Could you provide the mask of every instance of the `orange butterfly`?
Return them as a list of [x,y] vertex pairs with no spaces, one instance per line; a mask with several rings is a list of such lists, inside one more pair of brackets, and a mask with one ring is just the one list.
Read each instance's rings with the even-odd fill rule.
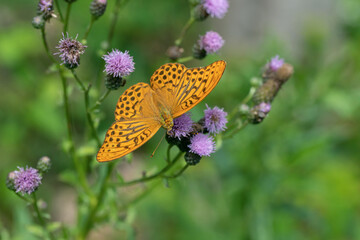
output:
[[226,64],[225,61],[217,61],[203,68],[194,68],[188,69],[184,65],[177,63],[170,63],[163,65],[155,71],[150,80],[150,85],[141,82],[132,86],[123,93],[118,100],[115,112],[115,121],[107,131],[104,142],[97,155],[97,160],[100,162],[110,161],[121,157],[133,151],[141,146],[146,142],[162,127],[170,131],[173,126],[173,119],[188,111],[205,98],[213,89],[219,81],[225,69]]

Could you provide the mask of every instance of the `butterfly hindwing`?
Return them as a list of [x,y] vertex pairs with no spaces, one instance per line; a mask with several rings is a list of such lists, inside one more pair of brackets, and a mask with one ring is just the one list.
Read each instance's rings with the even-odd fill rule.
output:
[[144,144],[146,142],[156,133],[161,126],[160,124],[152,119],[142,119],[141,121],[137,120],[122,120],[114,122],[107,132],[105,138],[104,142],[97,155],[97,161],[102,162],[113,160],[121,157],[133,151]]

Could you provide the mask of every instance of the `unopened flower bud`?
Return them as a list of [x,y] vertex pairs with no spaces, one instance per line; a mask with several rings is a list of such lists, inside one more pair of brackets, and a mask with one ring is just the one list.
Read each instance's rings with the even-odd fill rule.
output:
[[63,37],[64,38],[60,39],[59,44],[55,47],[58,48],[59,52],[57,53],[63,62],[63,63],[67,68],[72,69],[77,68],[80,63],[80,56],[84,53],[87,46],[84,45],[77,41],[77,37],[74,39],[70,38],[67,33],[67,38],[63,33]]
[[263,83],[262,79],[257,77],[252,77],[250,81],[251,85],[252,86],[256,88],[261,86]]
[[263,75],[265,82],[258,88],[254,94],[252,99],[255,105],[257,105],[263,102],[271,103],[277,94],[283,84],[290,78],[293,73],[293,67],[289,64],[282,62],[284,61],[277,56],[272,59],[270,63],[268,63]]
[[106,9],[107,4],[107,0],[93,0],[90,5],[90,13],[96,18],[98,18],[103,15]]
[[6,179],[6,185],[8,189],[15,191],[15,179],[16,175],[15,171],[13,171],[9,173]]
[[49,157],[45,156],[44,156],[40,158],[37,164],[37,168],[41,173],[45,173],[48,172],[51,166],[51,162]]
[[192,10],[192,15],[194,19],[198,21],[202,21],[206,19],[209,15],[209,14],[206,10],[203,4],[199,4],[195,6]]
[[261,123],[265,118],[270,111],[271,109],[271,105],[268,103],[263,102],[258,105],[255,106],[250,110],[249,115],[249,119],[251,123],[256,124]]
[[105,78],[105,85],[107,89],[112,90],[116,90],[120,87],[122,87],[126,84],[126,80],[124,78],[120,77],[115,77],[111,75],[107,75]]
[[240,115],[247,116],[249,114],[250,108],[249,106],[245,104],[241,104],[239,107],[239,111]]
[[195,165],[199,163],[201,159],[201,155],[200,157],[198,154],[190,152],[186,152],[184,158],[187,164],[191,165]]
[[39,29],[43,28],[45,24],[45,21],[42,16],[35,16],[32,21],[32,24],[34,28]]
[[180,47],[176,46],[173,46],[169,47],[166,53],[166,54],[170,59],[175,61],[176,60],[181,57],[184,51],[184,49]]
[[195,43],[197,44],[194,44],[193,49],[192,47],[193,57],[197,59],[201,59],[205,58],[207,54],[205,50],[200,47],[199,43]]

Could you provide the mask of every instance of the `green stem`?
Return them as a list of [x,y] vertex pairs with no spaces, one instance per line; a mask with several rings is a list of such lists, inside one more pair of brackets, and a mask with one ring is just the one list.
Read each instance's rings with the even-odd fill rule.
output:
[[187,164],[185,165],[176,173],[172,175],[166,176],[163,177],[168,178],[176,178],[182,174],[190,165]]
[[110,89],[107,89],[106,92],[104,92],[102,96],[97,100],[94,106],[89,109],[91,111],[92,111],[99,107],[101,104],[109,94],[111,91]]
[[191,17],[190,17],[188,21],[183,28],[178,39],[176,39],[174,43],[175,43],[176,46],[180,46],[186,33],[188,30],[192,25],[195,21],[195,18]]
[[[106,48],[107,52],[110,48],[112,39],[113,39],[114,34],[119,12],[122,1],[120,0],[116,0],[115,5],[112,16],[110,26],[109,32],[107,40]],[[126,2],[125,0],[124,2]]]
[[76,73],[74,69],[71,69],[71,71],[74,77],[81,89],[84,93],[84,98],[86,114],[89,125],[90,126],[93,137],[97,142],[98,147],[100,148],[101,146],[101,142],[98,136],[94,122],[92,118],[91,112],[89,108],[89,93],[91,86],[90,84],[87,88],[86,88],[82,81],[79,78]]
[[78,239],[86,239],[86,237],[93,225],[94,221],[94,219],[99,208],[103,202],[107,188],[109,179],[114,168],[115,164],[115,162],[110,162],[112,163],[108,163],[105,167],[105,174],[101,175],[103,176],[100,180],[100,189],[98,194],[96,198],[96,203],[94,204],[85,220],[85,223],[80,231],[80,236],[79,234]]
[[49,58],[50,58],[52,62],[56,63],[56,61],[52,54],[50,53],[48,45],[46,39],[45,26],[41,28],[41,32],[43,44],[46,52]]
[[72,129],[71,122],[71,118],[69,106],[67,87],[67,80],[63,73],[63,69],[60,65],[59,68],[59,74],[62,81],[63,95],[65,114],[66,119],[67,123],[68,141],[69,145],[69,152],[72,159],[74,163],[80,182],[81,185],[84,189],[90,196],[93,195],[89,187],[87,182],[85,173],[83,168],[77,157],[75,150],[72,132],[71,127]]
[[93,16],[91,16],[91,19],[86,31],[83,38],[83,42],[85,40],[86,42],[89,33],[92,27],[94,22],[95,22],[96,18]]
[[189,57],[185,57],[177,59],[178,64],[179,63],[184,63],[192,60],[195,58],[192,56],[187,56]]
[[229,128],[228,130],[230,131],[226,131],[224,134],[223,132],[223,139],[227,139],[231,138],[236,134],[242,130],[248,125],[248,121],[243,122],[240,126],[239,124],[236,129],[231,128],[231,129]]
[[61,9],[60,10],[60,6],[58,0],[54,0],[56,7],[58,11],[60,17],[60,21],[63,22],[64,22],[64,20]]
[[66,14],[63,28],[63,32],[64,34],[66,33],[68,29],[68,25],[70,13],[72,4],[72,2],[69,2],[67,6]]
[[32,195],[33,197],[33,206],[35,210],[37,217],[40,223],[50,239],[55,239],[55,238],[52,233],[48,231],[46,222],[45,221],[38,207],[38,206],[37,198],[35,193],[34,191]]
[[146,177],[144,177],[130,181],[126,182],[123,182],[119,184],[116,184],[121,187],[126,186],[132,185],[134,184],[146,182],[154,179],[158,177],[163,175],[165,173],[179,160],[183,153],[181,152],[179,152],[176,157],[175,157],[173,161],[169,162],[165,167],[158,172],[150,176]]

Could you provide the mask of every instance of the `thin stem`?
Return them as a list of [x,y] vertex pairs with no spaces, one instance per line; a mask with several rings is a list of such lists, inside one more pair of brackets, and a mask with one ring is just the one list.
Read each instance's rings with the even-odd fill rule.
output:
[[170,161],[171,158],[170,156],[171,152],[171,148],[173,147],[173,144],[169,144],[167,150],[167,155],[166,162],[169,163],[170,163],[171,159]]
[[92,27],[94,22],[95,22],[96,18],[93,16],[91,16],[91,19],[86,31],[83,38],[83,42],[85,40],[86,42],[89,33]]
[[37,215],[37,217],[40,223],[44,229],[50,239],[55,239],[55,238],[51,232],[47,230],[47,225],[38,207],[38,205],[37,198],[35,193],[34,191],[32,195],[33,197],[33,206]]
[[59,66],[59,74],[62,81],[63,95],[64,105],[65,115],[67,123],[68,141],[69,145],[69,152],[72,159],[74,163],[80,182],[81,185],[87,193],[91,196],[93,195],[89,187],[87,182],[86,177],[84,170],[79,161],[76,155],[72,133],[71,118],[69,106],[67,87],[67,80],[64,75],[62,66]]
[[[117,21],[120,8],[122,1],[120,0],[116,0],[115,5],[113,12],[111,21],[110,26],[108,37],[107,39],[106,50],[109,50],[111,45],[111,42],[113,38],[115,30],[115,28]],[[126,2],[125,0],[124,2]]]
[[236,134],[242,130],[248,125],[248,121],[246,121],[244,122],[235,129],[233,130],[229,128],[230,131],[226,131],[226,133],[224,133],[223,138],[223,139],[227,139],[231,138]]
[[172,175],[166,176],[163,177],[167,178],[176,178],[182,174],[182,173],[191,165],[187,164],[185,165],[176,173]]
[[190,17],[188,21],[183,28],[178,39],[176,39],[174,43],[175,43],[176,46],[180,46],[186,33],[188,30],[192,25],[195,21],[195,18],[191,17]]
[[76,73],[74,69],[71,69],[71,71],[74,77],[81,89],[84,93],[84,98],[86,114],[88,122],[90,126],[93,137],[97,142],[98,147],[100,148],[101,146],[101,142],[98,136],[94,122],[92,118],[91,112],[89,108],[89,93],[91,86],[90,84],[87,88],[86,88],[82,81],[79,78]]
[[45,50],[48,56],[51,60],[52,62],[56,63],[56,61],[52,54],[50,53],[48,45],[46,39],[45,26],[41,28],[42,39]]
[[60,6],[58,0],[54,0],[56,7],[58,11],[60,17],[60,21],[63,22],[64,22],[64,20],[61,9],[60,10]]
[[68,29],[68,25],[70,13],[72,4],[72,2],[69,2],[67,6],[66,14],[63,28],[63,32],[64,34],[66,33]]
[[71,69],[71,71],[76,81],[80,87],[83,92],[86,92],[87,90],[87,89],[83,83],[79,78],[76,73],[74,69]]
[[104,92],[102,96],[97,100],[94,106],[89,109],[91,111],[92,111],[99,107],[103,101],[104,101],[111,91],[110,89],[107,89],[106,92]]
[[158,183],[152,184],[152,186],[148,188],[140,194],[128,202],[121,206],[121,209],[122,211],[127,209],[130,206],[135,204],[146,197],[149,194],[155,189],[160,182],[156,182]]
[[150,176],[146,177],[144,177],[126,182],[123,182],[119,184],[116,184],[121,187],[126,186],[132,185],[135,184],[149,181],[154,179],[158,177],[163,175],[165,173],[179,160],[183,153],[181,152],[179,152],[176,157],[175,157],[173,161],[169,162],[165,167],[158,172]]
[[104,167],[105,174],[103,174],[103,176],[100,180],[100,189],[98,194],[96,198],[96,203],[92,209],[90,211],[88,216],[86,217],[84,227],[80,230],[80,234],[79,239],[85,239],[91,228],[94,222],[94,219],[99,208],[103,202],[107,188],[109,179],[114,168],[115,164],[115,162],[110,162],[112,163],[107,164],[105,168]]
[[193,56],[190,56],[186,57],[180,58],[176,61],[179,63],[184,63],[192,60],[195,58]]

